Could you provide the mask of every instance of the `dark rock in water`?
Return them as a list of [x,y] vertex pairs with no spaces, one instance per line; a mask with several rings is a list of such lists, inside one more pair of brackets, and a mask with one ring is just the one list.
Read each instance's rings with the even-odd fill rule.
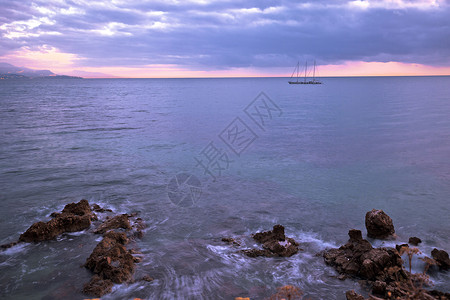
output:
[[229,244],[232,244],[236,246],[240,246],[240,243],[233,238],[227,238],[225,237],[221,239],[224,243],[225,242]]
[[253,258],[261,256],[270,257],[278,256],[268,250],[262,249],[245,249],[247,250],[242,250],[242,254],[243,253],[248,256]]
[[346,299],[349,300],[364,300],[364,297],[361,295],[357,294],[354,290],[351,290],[346,292]]
[[438,250],[437,248],[434,248],[431,253],[432,256],[436,261],[441,269],[445,270],[449,269],[450,266],[450,262],[449,255],[446,251],[442,250]]
[[410,237],[408,243],[412,245],[416,246],[420,243],[422,242],[420,238],[416,237]]
[[284,227],[281,225],[275,225],[274,227],[273,225],[273,230],[271,231],[262,232],[254,234],[253,237],[256,241],[263,244],[268,241],[284,241],[285,239]]
[[337,249],[335,248],[324,251],[323,256],[326,263],[335,267],[339,273],[374,281],[377,280],[385,281],[390,275],[388,271],[388,268],[397,266],[401,271],[402,265],[402,261],[396,250],[392,248],[378,248],[374,249],[368,241],[362,238],[361,231],[353,229],[349,231],[349,241],[344,245]]
[[285,236],[284,231],[284,227],[281,225],[275,225],[272,231],[263,232],[254,234],[253,237],[257,242],[262,243],[263,249],[251,249],[241,251],[245,254],[250,257],[264,256],[269,257],[289,257],[295,254],[299,251],[299,244],[293,239]]
[[371,211],[366,213],[365,220],[365,225],[367,230],[368,236],[372,238],[383,239],[387,238],[395,233],[394,225],[391,218],[382,210],[378,210],[372,209]]
[[80,202],[76,203],[67,204],[61,213],[53,214],[54,218],[47,222],[36,222],[25,232],[20,236],[19,241],[22,242],[37,242],[54,239],[59,235],[66,232],[75,232],[84,230],[90,227],[91,223],[91,220],[95,218],[91,211],[87,200],[81,200]]
[[6,244],[0,245],[0,248],[3,249],[7,249],[12,247],[18,244],[20,242],[16,241],[14,242],[13,242]]
[[103,239],[95,248],[87,260],[86,259],[85,267],[101,277],[99,278],[110,280],[115,283],[119,283],[131,281],[135,266],[134,259],[130,252],[124,247],[128,243],[128,239],[124,233],[120,233],[111,231],[105,234]]
[[97,228],[94,232],[98,234],[102,234],[112,229],[115,229],[122,228],[126,230],[130,230],[132,228],[129,221],[128,216],[127,214],[123,214],[121,215],[115,216],[107,220]]
[[132,227],[133,229],[134,227],[135,231],[132,236],[140,239],[142,238],[144,234],[143,231],[146,227],[146,225],[144,221],[140,218],[136,218]]
[[143,276],[141,280],[143,281],[152,282],[154,279],[150,276],[148,275],[144,275],[146,276]]
[[105,209],[101,207],[97,204],[93,204],[92,206],[92,210],[96,212],[102,213],[105,212],[112,212],[112,210],[110,209]]
[[112,280],[107,279],[103,279],[99,276],[98,275],[94,275],[89,283],[85,284],[83,289],[83,293],[96,297],[100,297],[106,294],[111,292],[113,284]]

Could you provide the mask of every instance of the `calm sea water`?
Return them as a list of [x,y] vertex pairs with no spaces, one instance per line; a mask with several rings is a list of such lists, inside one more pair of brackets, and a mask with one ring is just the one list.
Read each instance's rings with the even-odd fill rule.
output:
[[[347,289],[361,289],[356,281],[335,279],[336,273],[314,254],[328,247],[336,247],[346,242],[348,229],[355,228],[364,230],[364,214],[373,208],[383,209],[392,217],[398,237],[396,241],[383,242],[388,246],[406,242],[411,235],[422,238],[421,250],[428,256],[434,247],[450,251],[450,77],[398,77],[394,78],[329,78],[318,86],[293,86],[282,78],[232,79],[149,79],[0,81],[0,243],[12,242],[34,222],[48,219],[51,212],[61,210],[64,205],[84,198],[120,213],[138,212],[148,225],[144,238],[133,245],[144,253],[143,262],[137,265],[136,278],[148,274],[156,279],[152,282],[117,285],[105,299],[233,299],[239,295],[261,300],[276,292],[276,288],[288,284],[299,286],[311,299],[343,299]],[[63,235],[55,241],[17,246],[0,253],[0,299],[83,299],[80,291],[91,275],[82,265],[100,238],[88,232]],[[220,242],[223,236],[239,238],[244,242],[243,248],[254,245],[248,237],[251,233],[269,229],[277,223],[285,225],[287,234],[300,242],[304,251],[288,259],[261,258],[251,259],[236,253],[237,249]],[[193,206],[181,207],[170,201],[167,185],[174,176],[183,172],[196,176],[202,184],[202,193]],[[195,161],[207,151],[209,145],[227,154],[231,162],[214,181]],[[283,113],[274,110],[262,129],[243,111],[263,91]],[[236,117],[254,133],[240,140],[245,147],[237,156],[218,135],[232,131]],[[432,273],[432,279],[437,289],[450,291],[450,274]],[[421,272],[423,264],[415,259],[412,269]],[[372,241],[376,247],[382,245],[382,241]]]

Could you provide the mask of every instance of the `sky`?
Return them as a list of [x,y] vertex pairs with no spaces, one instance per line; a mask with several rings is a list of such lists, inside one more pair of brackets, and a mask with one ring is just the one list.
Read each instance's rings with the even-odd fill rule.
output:
[[107,1],[85,0],[0,0],[0,61],[36,69],[49,69],[58,74],[75,75],[86,77],[230,77],[253,76],[290,76],[296,64],[316,61],[318,74],[322,76],[438,75],[450,75],[450,0],[366,0],[362,1],[328,0],[305,1],[293,0],[249,0],[245,1],[227,0],[111,0]]

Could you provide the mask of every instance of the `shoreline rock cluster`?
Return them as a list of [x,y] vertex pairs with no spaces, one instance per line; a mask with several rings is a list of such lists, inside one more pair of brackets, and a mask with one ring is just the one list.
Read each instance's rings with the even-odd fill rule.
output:
[[[364,239],[360,230],[350,229],[348,233],[349,239],[347,243],[338,248],[328,249],[320,253],[327,265],[334,267],[339,274],[338,278],[342,280],[349,278],[359,280],[369,287],[371,292],[368,300],[393,299],[450,299],[450,294],[434,290],[428,290],[424,288],[430,282],[426,271],[433,265],[437,265],[440,270],[447,270],[450,266],[450,261],[447,251],[435,249],[431,252],[433,258],[425,257],[421,258],[426,264],[426,269],[424,273],[414,274],[406,270],[401,256],[405,253],[410,257],[420,252],[417,248],[410,248],[408,244],[399,245],[395,248],[385,247],[374,248],[368,240]],[[262,244],[262,249],[250,249],[240,250],[240,252],[250,257],[289,257],[295,254],[300,250],[298,242],[291,238],[285,236],[283,225],[275,225],[272,231],[260,232],[252,235],[253,239]],[[392,220],[384,211],[374,209],[366,213],[365,224],[367,231],[367,236],[376,239],[396,239],[395,230]],[[349,291],[345,294],[348,300],[365,300],[365,298],[354,291]],[[224,237],[222,241],[235,246],[242,246],[239,242],[231,237]],[[419,237],[411,237],[407,243],[416,246],[422,242]]]
[[[111,210],[102,208],[96,204],[91,205],[84,199],[76,203],[67,204],[61,212],[52,213],[50,221],[34,223],[19,237],[18,241],[0,246],[0,249],[6,249],[20,243],[36,243],[51,240],[62,234],[86,230],[94,223],[96,227],[88,231],[94,234],[100,234],[104,237],[95,247],[83,266],[93,273],[91,280],[83,286],[83,294],[99,297],[111,292],[113,284],[132,283],[136,265],[142,258],[138,256],[139,252],[134,249],[128,249],[131,240],[142,238],[145,225],[143,220],[134,214],[113,215]],[[326,265],[334,267],[339,274],[338,278],[343,280],[347,278],[363,280],[370,288],[369,299],[375,300],[384,299],[450,299],[450,294],[434,290],[428,290],[424,288],[430,282],[426,272],[433,264],[443,271],[450,269],[450,261],[448,252],[434,248],[431,253],[432,258],[426,257],[420,258],[427,264],[424,273],[414,274],[407,270],[401,256],[406,253],[409,258],[409,266],[411,266],[411,257],[420,252],[418,248],[411,248],[409,244],[416,246],[422,242],[419,237],[411,237],[407,244],[398,245],[394,248],[388,247],[374,248],[368,240],[364,239],[360,230],[350,229],[347,243],[338,248],[324,250],[321,254]],[[275,225],[272,230],[253,234],[252,238],[261,245],[261,248],[240,250],[239,252],[249,257],[290,257],[303,250],[298,242],[285,235],[285,228],[281,225]],[[365,220],[367,236],[376,239],[395,239],[395,229],[391,218],[384,211],[375,209],[366,213]],[[284,286],[278,294],[302,296],[301,290],[292,286]],[[365,298],[354,291],[349,291],[345,294],[348,300],[364,300]],[[239,242],[233,238],[222,238],[222,241],[235,246],[241,246]],[[145,275],[141,280],[152,281],[151,276]],[[104,214],[100,220],[96,213]]]
[[[141,258],[132,254],[140,253],[133,249],[128,250],[127,246],[130,240],[136,238],[142,238],[145,225],[141,218],[136,218],[136,215],[120,214],[122,215],[108,216],[93,231],[94,234],[102,234],[103,238],[96,246],[90,255],[86,260],[84,267],[88,269],[94,274],[90,282],[84,285],[83,289],[83,293],[91,296],[100,297],[110,292],[114,284],[118,284],[133,281],[133,275],[136,267],[135,264],[141,261]],[[55,212],[50,215],[52,219],[47,222],[40,221],[33,224],[20,236],[18,241],[0,246],[4,250],[20,243],[37,243],[52,240],[62,234],[66,233],[77,232],[89,229],[94,221],[100,221],[95,212],[100,213],[112,213],[112,210],[102,208],[97,204],[90,205],[88,201],[83,199],[76,203],[67,204],[61,212]],[[154,279],[147,275],[141,279],[148,282]],[[134,221],[132,225],[130,218]]]
[[[442,269],[448,268],[449,264],[448,254],[443,250],[434,249],[431,253],[434,259],[427,257],[421,258],[426,264],[424,272],[420,274],[414,274],[404,269],[404,262],[400,256],[405,253],[409,256],[409,266],[413,255],[420,253],[418,248],[410,248],[408,244],[397,245],[396,248],[386,247],[373,248],[369,241],[362,238],[362,231],[354,229],[348,231],[349,239],[347,243],[338,248],[334,248],[323,251],[323,257],[326,264],[334,267],[339,274],[339,279],[352,278],[364,280],[371,288],[371,294],[368,299],[450,299],[450,294],[434,290],[428,290],[424,288],[429,282],[429,278],[426,272],[430,266],[437,265]],[[383,239],[394,238],[395,231],[391,218],[381,210],[373,210],[366,214],[365,223],[368,237]],[[349,291],[345,294],[348,300],[364,300],[363,296],[359,295],[354,291]],[[411,237],[408,242],[415,246],[422,242],[416,237]]]

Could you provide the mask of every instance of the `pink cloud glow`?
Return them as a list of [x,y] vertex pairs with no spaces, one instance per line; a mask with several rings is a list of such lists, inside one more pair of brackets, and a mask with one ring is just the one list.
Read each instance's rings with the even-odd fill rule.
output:
[[[173,64],[156,64],[140,66],[118,67],[93,67],[79,66],[78,63],[84,59],[74,54],[68,53],[64,53],[53,47],[45,45],[41,47],[33,49],[24,47],[8,55],[0,57],[0,60],[19,66],[29,67],[35,69],[49,69],[57,74],[72,75],[80,75],[87,78],[92,77],[112,77],[135,78],[169,78],[194,77],[287,77],[291,75],[292,68],[235,68],[224,70],[208,71],[192,70]],[[396,62],[375,62],[349,61],[341,64],[323,65],[318,67],[318,75],[323,77],[332,76],[417,76],[440,75],[450,75],[450,67],[436,67],[419,64],[415,64]],[[104,76],[99,75],[98,73],[104,74]]]

